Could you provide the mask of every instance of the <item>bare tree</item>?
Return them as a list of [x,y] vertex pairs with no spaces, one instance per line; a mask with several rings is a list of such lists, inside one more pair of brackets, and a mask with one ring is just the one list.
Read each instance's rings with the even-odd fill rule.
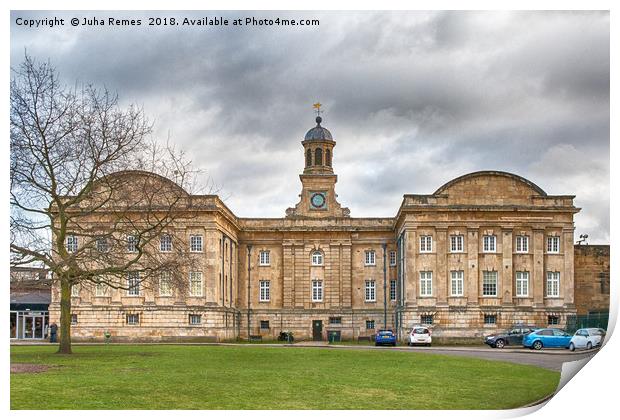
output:
[[122,109],[115,94],[90,86],[69,88],[62,85],[54,68],[48,63],[40,63],[26,55],[23,63],[12,71],[10,92],[11,164],[10,172],[11,236],[11,262],[14,267],[38,263],[47,266],[60,290],[60,353],[71,353],[71,287],[108,287],[126,289],[130,295],[145,285],[159,284],[182,291],[187,288],[187,282],[181,281],[194,264],[186,238],[175,231],[175,219],[192,217],[190,188],[195,187],[197,175],[184,155],[169,145],[162,146],[148,140],[152,127],[141,109],[133,105]]

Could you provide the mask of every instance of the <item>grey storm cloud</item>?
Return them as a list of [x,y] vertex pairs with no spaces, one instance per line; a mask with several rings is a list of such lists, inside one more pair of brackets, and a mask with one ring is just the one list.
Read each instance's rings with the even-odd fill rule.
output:
[[[171,12],[12,12],[11,63],[17,66],[26,51],[38,59],[52,61],[67,82],[91,83],[117,91],[124,103],[139,103],[154,121],[156,138],[172,138],[221,188],[220,194],[240,217],[281,217],[298,199],[303,156],[300,141],[313,123],[312,103],[318,100],[324,104],[324,122],[337,142],[333,162],[339,177],[338,190],[340,203],[351,208],[352,216],[394,216],[404,193],[431,193],[444,183],[467,172],[486,169],[508,170],[529,179],[551,194],[575,194],[580,213],[576,216],[576,234],[588,233],[592,243],[609,243],[610,44],[609,13],[584,11],[490,12]],[[147,27],[147,16],[193,18],[205,16],[320,19],[319,27]],[[16,17],[140,17],[141,27],[64,27],[31,29],[14,24]]]

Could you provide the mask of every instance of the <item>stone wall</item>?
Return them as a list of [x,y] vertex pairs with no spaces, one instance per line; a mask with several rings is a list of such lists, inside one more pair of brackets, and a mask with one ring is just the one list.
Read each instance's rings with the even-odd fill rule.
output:
[[584,315],[590,312],[602,312],[609,311],[610,299],[610,245],[575,245],[575,269],[575,303],[578,315]]

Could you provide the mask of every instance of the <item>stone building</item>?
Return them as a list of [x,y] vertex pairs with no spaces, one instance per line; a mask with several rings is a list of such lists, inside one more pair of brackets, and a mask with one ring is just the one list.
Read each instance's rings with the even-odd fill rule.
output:
[[[77,339],[99,339],[107,329],[118,339],[165,340],[229,340],[256,335],[271,339],[283,331],[292,331],[297,339],[324,339],[332,332],[346,339],[370,336],[384,326],[397,329],[402,338],[413,324],[431,324],[437,339],[472,339],[515,323],[564,326],[568,315],[575,315],[573,240],[573,215],[578,212],[571,195],[550,196],[529,180],[501,171],[482,171],[460,176],[427,195],[405,194],[400,208],[390,218],[355,218],[338,201],[333,164],[336,143],[319,118],[302,140],[304,169],[300,175],[301,191],[299,203],[286,210],[284,218],[244,218],[233,214],[217,196],[190,196],[197,217],[176,226],[186,237],[200,238],[200,292],[182,299],[173,292],[162,294],[156,285],[130,297],[126,290],[110,290],[102,294],[87,290],[77,291],[73,300],[74,334]],[[54,292],[49,319],[58,322],[58,294]],[[156,175],[133,172],[134,178]]]
[[575,274],[575,303],[577,315],[583,315],[605,313],[609,313],[610,299],[610,249],[609,245],[575,245],[575,254],[574,258]]

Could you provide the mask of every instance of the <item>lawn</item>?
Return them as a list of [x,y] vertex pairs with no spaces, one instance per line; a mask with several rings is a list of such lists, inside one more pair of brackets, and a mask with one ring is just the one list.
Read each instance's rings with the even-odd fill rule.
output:
[[41,373],[11,373],[11,409],[499,409],[520,407],[544,397],[554,392],[559,380],[559,373],[535,367],[467,358],[407,352],[379,351],[359,349],[280,348],[250,346],[153,345],[103,345],[99,346],[74,346],[74,354],[69,356],[56,355],[52,346],[11,346],[11,362],[45,365],[50,369]]

